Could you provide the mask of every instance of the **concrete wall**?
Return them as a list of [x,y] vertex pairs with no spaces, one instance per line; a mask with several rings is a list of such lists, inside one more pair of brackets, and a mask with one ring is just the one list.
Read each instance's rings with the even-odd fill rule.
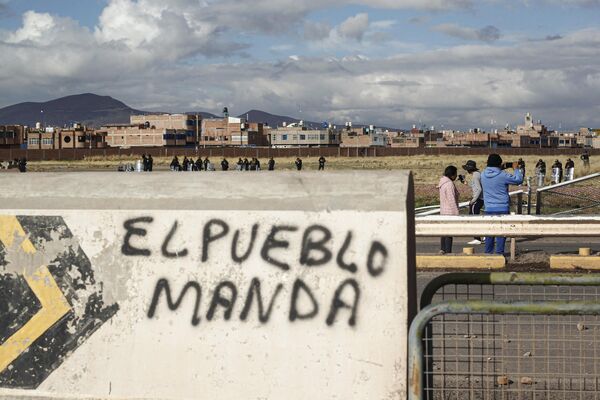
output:
[[169,173],[145,174],[106,173],[30,174],[20,179],[0,175],[0,276],[0,318],[10,324],[0,327],[0,396],[29,396],[119,398],[301,399],[312,398],[406,398],[407,325],[416,311],[412,182],[408,172],[274,173],[248,178],[239,174],[217,172],[191,178]]

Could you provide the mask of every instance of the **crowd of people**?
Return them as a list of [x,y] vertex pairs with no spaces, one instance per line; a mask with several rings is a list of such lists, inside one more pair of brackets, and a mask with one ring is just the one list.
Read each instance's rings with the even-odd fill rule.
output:
[[[206,156],[203,160],[201,156],[196,160],[185,156],[180,163],[179,157],[174,156],[170,164],[170,171],[216,171],[215,165]],[[250,160],[247,158],[239,158],[235,165],[235,171],[259,171],[262,169],[260,160],[253,156]],[[144,166],[143,171],[152,171],[152,160],[151,156],[146,157],[144,154],[142,162]],[[230,168],[230,163],[226,158],[222,158],[220,165],[222,171],[228,171]],[[271,156],[267,162],[267,171],[274,171],[276,163],[274,158]],[[303,168],[303,161],[299,156],[294,162],[295,168],[300,172]],[[318,170],[323,171],[325,168],[326,160],[322,155],[318,160]],[[145,166],[148,164],[148,168]]]
[[[487,161],[487,165],[482,174],[478,169],[475,161],[469,160],[461,167],[471,176],[470,183],[472,194],[469,204],[469,215],[479,215],[483,209],[485,215],[505,215],[510,213],[510,203],[509,186],[514,185],[521,185],[524,181],[526,165],[522,158],[513,163],[504,163],[499,154],[490,154]],[[450,164],[445,170],[438,184],[440,199],[440,215],[459,215],[459,193],[455,185],[456,179],[465,184],[464,176],[458,174],[458,169]],[[552,184],[573,180],[575,164],[572,159],[568,158],[564,166],[557,159],[552,166]],[[485,243],[485,254],[504,254],[505,246],[505,237],[494,237],[480,238],[476,237],[467,244],[478,245]],[[538,186],[545,186],[546,164],[541,158],[536,164],[535,171]],[[452,253],[453,237],[441,237],[440,254]],[[590,160],[589,154],[586,150],[580,158],[583,162],[584,170],[589,170]],[[513,173],[506,172],[512,168]]]
[[[513,163],[504,163],[500,155],[491,153],[488,158],[486,167],[482,174],[479,170],[475,161],[469,160],[462,167],[468,174],[472,175],[471,182],[472,196],[469,202],[469,215],[479,215],[483,208],[485,215],[507,215],[510,211],[510,202],[509,189],[510,185],[522,185],[524,177],[525,165],[522,159]],[[458,179],[464,182],[464,177],[458,175],[458,169],[454,166],[447,166],[438,186],[440,194],[440,215],[459,215],[459,193],[454,183]],[[505,237],[486,237],[483,241],[485,245],[485,254],[504,254],[505,246]],[[442,237],[440,254],[452,253],[453,237]],[[482,244],[482,238],[475,238],[468,244]],[[513,169],[513,174],[506,172],[507,169]]]

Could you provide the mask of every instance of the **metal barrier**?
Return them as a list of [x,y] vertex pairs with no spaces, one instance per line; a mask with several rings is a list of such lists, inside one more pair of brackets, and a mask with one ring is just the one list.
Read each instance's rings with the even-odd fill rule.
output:
[[600,173],[596,173],[587,176],[537,189],[536,196],[536,214],[540,215],[545,208],[547,214],[557,215],[582,213],[580,214],[598,213],[600,210]]
[[416,236],[421,237],[452,236],[494,236],[517,237],[591,237],[600,236],[600,216],[554,217],[504,215],[502,216],[442,216],[416,217]]
[[[449,295],[456,299],[459,295],[471,300],[473,295],[482,300],[487,295],[494,296],[494,291],[484,292],[482,286],[489,285],[499,287],[500,285],[523,286],[586,286],[595,288],[594,296],[600,296],[600,274],[589,274],[585,275],[552,273],[528,273],[506,272],[474,273],[470,272],[466,273],[456,272],[458,273],[448,273],[440,275],[431,280],[424,289],[421,295],[419,306],[422,309],[432,304],[433,298],[439,291],[447,286],[454,285],[453,289],[441,293],[442,301],[445,300],[445,295]],[[479,291],[473,291],[463,290],[469,285],[479,285]],[[522,296],[526,293],[519,291],[518,295]],[[496,292],[496,301],[501,294]],[[546,297],[550,293],[544,293]],[[532,302],[535,298],[529,298]]]
[[[531,191],[529,187],[528,187],[527,191],[522,190],[522,189],[515,191],[509,193],[509,196],[515,200],[515,212],[518,214],[523,214],[523,196],[526,194],[529,200],[531,196]],[[415,211],[417,217],[421,217],[435,215],[439,215],[440,211],[440,205],[430,205],[432,206],[427,206],[416,208]],[[469,207],[469,202],[461,202],[458,206],[459,210],[464,209]]]
[[[573,345],[565,335],[536,348],[537,339],[534,330],[526,341],[520,340],[515,345],[503,330],[494,334],[492,344],[488,339],[471,334],[460,336],[460,332],[454,333],[451,339],[455,369],[452,373],[451,387],[432,392],[426,385],[425,357],[423,332],[428,323],[436,317],[446,315],[473,315],[487,316],[508,315],[512,317],[541,315],[545,317],[571,315],[600,315],[600,302],[571,301],[516,302],[470,301],[451,301],[430,305],[421,311],[412,322],[409,333],[409,400],[430,399],[543,399],[587,399],[600,397],[600,385],[598,371],[598,346],[594,346],[591,357],[585,355],[590,350],[579,341],[578,351],[573,351]],[[595,333],[600,327],[597,322],[589,331],[593,334],[593,344],[600,343]],[[524,373],[521,364],[534,365],[532,370]],[[442,359],[440,368],[444,370],[449,362]],[[497,321],[485,325],[490,329],[495,329]],[[535,358],[540,358],[542,363],[536,368]],[[523,352],[522,344],[527,344],[529,349]],[[575,329],[581,334],[586,331],[583,324],[583,329]],[[579,367],[579,371],[572,372],[575,364]],[[562,346],[562,355],[555,356]],[[505,345],[496,347],[498,341]],[[511,327],[519,329],[518,325]],[[445,370],[442,374],[450,372]]]
[[[450,298],[452,304],[494,304],[494,311],[479,313],[476,308],[454,306],[451,312],[442,312],[440,316],[427,318],[432,322],[415,329],[416,319],[410,330],[417,329],[422,340],[420,349],[424,350],[419,369],[423,374],[420,378],[425,399],[460,399],[563,398],[600,399],[600,320],[595,317],[553,318],[554,313],[541,313],[540,305],[563,303],[600,304],[600,275],[585,275],[538,273],[450,273],[434,278],[422,292],[420,307],[425,310],[436,308],[440,303],[431,305],[435,296],[443,305]],[[497,310],[509,310],[515,302],[532,306],[525,315],[508,316]],[[414,372],[409,375],[411,382],[416,378]]]

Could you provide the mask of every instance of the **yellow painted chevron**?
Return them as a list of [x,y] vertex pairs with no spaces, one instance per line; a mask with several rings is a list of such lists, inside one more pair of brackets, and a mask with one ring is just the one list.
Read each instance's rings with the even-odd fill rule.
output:
[[[70,305],[46,266],[41,266],[32,274],[24,274],[24,278],[41,304],[40,310],[22,327],[0,346],[0,372],[5,369],[15,360],[36,340],[71,310]],[[13,245],[15,238],[23,238],[20,247],[25,253],[32,254],[37,252],[15,216],[0,216],[0,240],[7,248]]]

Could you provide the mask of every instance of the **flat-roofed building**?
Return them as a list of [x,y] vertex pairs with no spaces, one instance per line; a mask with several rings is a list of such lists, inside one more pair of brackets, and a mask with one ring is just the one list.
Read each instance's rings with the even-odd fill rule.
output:
[[[160,114],[132,115],[130,118],[130,126],[142,126],[146,129],[154,129],[156,133],[161,132],[165,135],[170,135],[165,140],[169,143],[168,146],[182,146],[180,145],[194,146],[199,138],[201,133],[201,123],[202,119],[201,115],[191,114]],[[185,143],[181,145],[181,138],[175,138],[183,134],[185,135]],[[149,136],[149,131],[145,133]]]
[[373,127],[365,128],[356,128],[347,127],[340,133],[340,147],[371,147],[375,146],[380,147],[384,147],[388,145],[388,136],[384,131],[377,130]]
[[106,147],[105,133],[92,130],[78,124],[76,124],[71,128],[61,128],[48,127],[44,129],[32,129],[27,132],[27,149],[45,149],[49,150],[54,149],[79,149],[102,148]]
[[405,136],[401,135],[396,135],[398,136],[393,136],[389,138],[390,147],[407,148],[415,148],[424,147],[424,141],[423,137],[408,135]]
[[9,148],[11,147],[16,148],[20,147],[26,143],[25,132],[24,126],[20,125],[0,125],[0,148],[4,147]]
[[323,147],[340,146],[340,132],[332,128],[317,130],[309,130],[305,127],[297,126],[297,124],[292,124],[292,126],[280,127],[271,131],[271,146],[283,148],[290,147]]
[[227,117],[223,118],[207,119],[202,120],[202,126],[199,146],[266,146],[269,144],[267,135],[265,132],[263,123],[251,122],[246,122],[244,119],[232,117]]
[[182,130],[146,127],[146,125],[107,125],[98,130],[106,135],[106,144],[110,147],[152,147],[175,146],[186,146],[187,142],[187,130]]

